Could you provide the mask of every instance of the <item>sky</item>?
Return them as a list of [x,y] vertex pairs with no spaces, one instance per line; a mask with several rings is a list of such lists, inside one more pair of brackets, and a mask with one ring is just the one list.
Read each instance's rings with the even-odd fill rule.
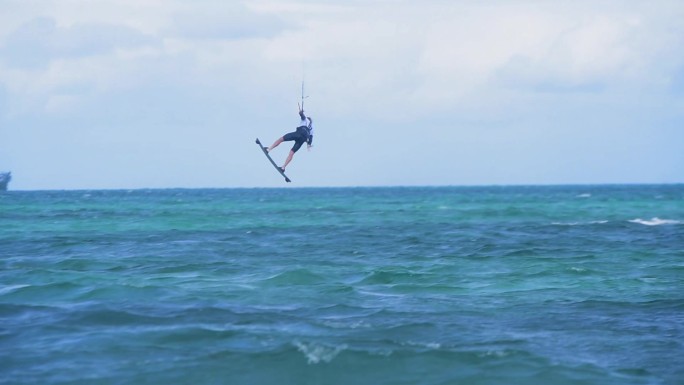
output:
[[[0,0],[0,171],[13,171],[12,190],[267,187],[648,183],[684,183],[684,15],[684,2],[679,0],[559,1],[524,0],[492,1],[425,0],[235,1],[213,0]],[[267,144],[297,127],[302,80],[305,86],[305,111],[314,120],[315,136],[312,150],[301,149],[286,170],[293,183],[286,185],[254,143],[257,137]],[[292,144],[285,143],[271,152],[277,163],[282,164]]]

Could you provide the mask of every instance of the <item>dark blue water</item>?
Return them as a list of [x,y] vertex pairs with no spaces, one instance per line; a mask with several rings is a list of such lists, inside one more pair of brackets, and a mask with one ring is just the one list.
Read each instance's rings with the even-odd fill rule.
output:
[[0,384],[544,384],[684,384],[684,185],[656,186],[580,186],[178,190],[9,192],[0,195]]

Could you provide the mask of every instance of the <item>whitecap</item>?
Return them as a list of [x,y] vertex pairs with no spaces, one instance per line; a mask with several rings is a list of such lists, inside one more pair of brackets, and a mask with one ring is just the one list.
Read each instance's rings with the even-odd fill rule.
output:
[[478,356],[483,357],[493,357],[500,358],[508,356],[511,354],[508,350],[488,350],[486,351],[478,354]]
[[441,349],[442,345],[440,343],[436,342],[418,342],[410,341],[410,340],[406,342],[407,345],[430,349],[432,350],[436,350]]
[[316,364],[320,362],[325,362],[327,363],[333,360],[341,351],[346,349],[347,345],[345,344],[333,347],[314,343],[305,343],[298,341],[294,341],[294,344],[300,352],[302,352],[306,357],[309,364]]
[[599,224],[603,224],[608,223],[608,220],[595,220],[597,221],[576,222],[554,222],[550,223],[553,225],[560,226],[571,226],[586,225]]
[[662,219],[661,219],[657,217],[653,217],[652,219],[648,220],[644,220],[640,218],[629,220],[629,222],[634,223],[651,226],[666,225],[671,225],[680,224],[684,222],[678,220]]
[[590,193],[582,193],[584,194],[580,194],[575,197],[582,198],[588,198],[592,196]]

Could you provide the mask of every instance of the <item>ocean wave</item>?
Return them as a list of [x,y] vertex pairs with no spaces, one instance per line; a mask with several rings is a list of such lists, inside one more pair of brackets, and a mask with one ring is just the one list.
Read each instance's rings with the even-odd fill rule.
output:
[[569,267],[569,270],[574,272],[577,273],[585,273],[589,271],[588,269],[579,267]]
[[575,226],[590,225],[601,224],[605,224],[609,222],[608,220],[597,220],[593,221],[588,221],[580,222],[582,221],[564,222],[553,222],[550,224],[557,226]]
[[372,271],[360,280],[357,284],[366,285],[388,285],[404,283],[408,283],[412,284],[430,282],[430,280],[434,278],[434,274],[409,270],[401,268],[397,268],[393,269],[380,269]]
[[13,285],[8,285],[0,286],[0,295],[11,293],[17,290],[27,287],[31,286],[32,285],[24,284],[17,284]]
[[294,341],[293,344],[299,351],[305,355],[309,364],[316,364],[322,362],[328,363],[334,359],[341,351],[345,350],[348,346],[344,344],[337,346],[331,346],[315,343],[307,343],[298,341]]
[[491,349],[483,352],[477,353],[478,357],[483,358],[493,357],[497,358],[501,358],[509,356],[515,353],[513,351],[505,349]]
[[321,323],[328,327],[336,329],[345,329],[372,328],[371,324],[363,320],[350,320],[352,321],[344,320],[326,320]]
[[410,340],[403,343],[408,346],[426,349],[431,350],[438,350],[442,348],[442,344],[437,342],[422,342],[412,341]]
[[649,220],[645,220],[640,218],[633,219],[628,222],[635,223],[649,226],[668,225],[675,225],[684,223],[683,221],[677,220],[665,219],[661,219],[657,217],[653,217],[653,218]]
[[261,281],[263,284],[280,286],[278,285],[313,285],[327,282],[326,278],[307,269],[303,268],[299,268],[297,269],[287,270],[271,276]]

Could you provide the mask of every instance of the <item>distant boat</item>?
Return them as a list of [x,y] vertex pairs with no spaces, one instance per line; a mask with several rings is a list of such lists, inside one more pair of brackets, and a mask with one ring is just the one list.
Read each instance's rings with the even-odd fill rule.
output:
[[0,173],[0,191],[7,191],[8,185],[11,180],[11,172],[2,172],[4,173]]

